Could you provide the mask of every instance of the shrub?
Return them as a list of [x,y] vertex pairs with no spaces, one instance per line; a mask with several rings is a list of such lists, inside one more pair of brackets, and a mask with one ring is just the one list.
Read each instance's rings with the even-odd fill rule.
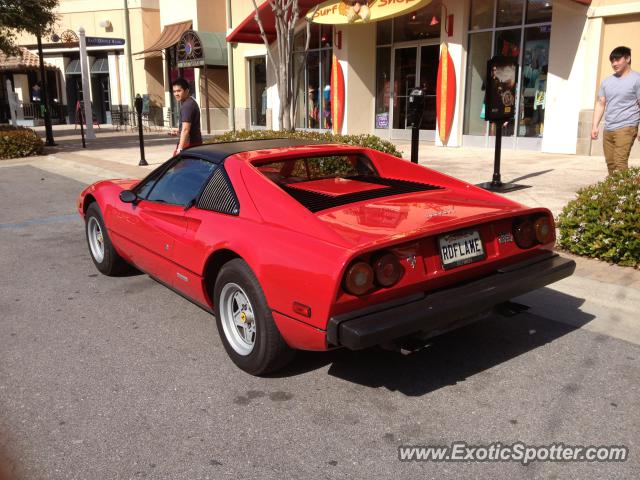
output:
[[584,188],[577,192],[577,197],[566,205],[559,217],[560,238],[559,245],[575,254],[596,258],[621,265],[638,267],[640,263],[640,168],[632,168],[617,173],[598,183]]
[[34,155],[40,155],[43,151],[43,143],[34,130],[22,127],[4,126],[0,126],[0,159],[5,159],[23,157]]
[[364,134],[360,135],[343,135],[321,132],[299,131],[248,130],[240,130],[238,131],[231,131],[216,137],[211,143],[215,143],[242,140],[252,140],[276,138],[286,138],[307,139],[311,140],[360,146],[370,148],[402,158],[402,153],[390,142],[373,135]]

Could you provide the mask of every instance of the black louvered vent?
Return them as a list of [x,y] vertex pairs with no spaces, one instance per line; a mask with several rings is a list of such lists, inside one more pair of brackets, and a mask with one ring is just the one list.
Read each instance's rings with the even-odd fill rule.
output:
[[224,172],[223,168],[218,168],[214,173],[209,181],[200,198],[198,204],[198,208],[233,215],[239,215],[239,203]]
[[335,196],[305,190],[282,184],[281,187],[294,198],[313,213],[323,210],[356,202],[395,195],[425,191],[442,189],[442,187],[426,184],[402,180],[369,176],[351,176],[347,179],[386,186],[387,188],[357,192],[343,195]]

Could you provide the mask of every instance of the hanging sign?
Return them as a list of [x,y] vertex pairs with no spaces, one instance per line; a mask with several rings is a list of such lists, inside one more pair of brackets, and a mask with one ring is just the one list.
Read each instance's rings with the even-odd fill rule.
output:
[[86,39],[86,46],[121,46],[125,44],[125,40],[120,38],[97,37],[93,37],[87,36]]
[[398,16],[423,7],[431,3],[433,0],[364,0],[360,1],[346,0],[328,0],[318,6],[317,9],[313,10],[307,14],[307,18],[315,23],[336,25],[341,24],[352,24],[372,22]]

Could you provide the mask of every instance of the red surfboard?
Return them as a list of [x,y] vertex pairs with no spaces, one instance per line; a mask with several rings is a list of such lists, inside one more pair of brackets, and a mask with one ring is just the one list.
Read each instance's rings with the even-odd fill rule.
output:
[[330,83],[331,89],[331,108],[332,130],[334,134],[341,133],[343,120],[345,97],[344,77],[341,65],[336,56],[334,54],[332,60],[331,79]]
[[451,130],[456,100],[456,81],[455,68],[446,43],[442,45],[437,77],[436,110],[439,135],[442,144],[446,144]]

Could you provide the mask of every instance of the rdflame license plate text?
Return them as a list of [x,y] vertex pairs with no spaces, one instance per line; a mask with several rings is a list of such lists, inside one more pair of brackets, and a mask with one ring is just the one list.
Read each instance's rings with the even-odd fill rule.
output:
[[444,268],[451,268],[483,259],[485,255],[484,250],[478,230],[469,230],[471,231],[457,232],[439,237],[439,246],[442,263]]

